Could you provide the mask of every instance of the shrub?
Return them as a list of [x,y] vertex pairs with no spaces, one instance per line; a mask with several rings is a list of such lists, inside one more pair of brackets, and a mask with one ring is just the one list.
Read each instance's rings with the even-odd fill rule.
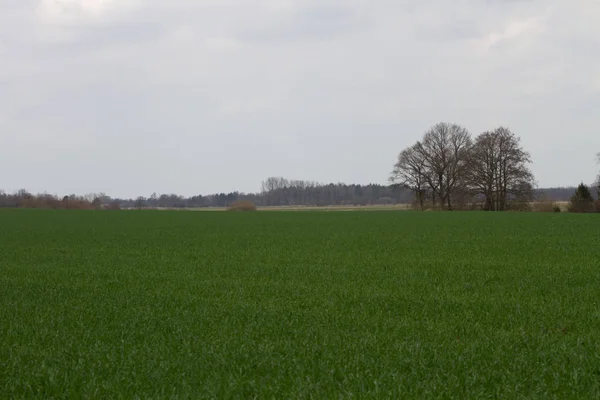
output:
[[256,205],[251,201],[247,200],[241,200],[243,201],[238,201],[232,204],[228,209],[228,211],[256,211],[257,209]]
[[540,212],[548,212],[546,213],[554,212],[557,205],[553,202],[549,200],[543,200],[535,202],[532,206],[533,210],[533,211]]
[[554,210],[555,213],[560,213],[562,211],[560,207],[561,206],[555,205],[553,210]]

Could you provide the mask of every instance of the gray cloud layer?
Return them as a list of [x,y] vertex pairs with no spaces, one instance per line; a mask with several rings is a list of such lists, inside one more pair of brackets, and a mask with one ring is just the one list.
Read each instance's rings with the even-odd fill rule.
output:
[[475,134],[504,123],[520,135],[535,159],[534,171],[541,186],[572,185],[595,177],[594,155],[600,148],[597,112],[600,102],[600,2],[593,0],[454,0],[201,0],[3,0],[0,4],[0,153],[1,187],[12,191],[21,187],[54,193],[102,191],[115,195],[149,194],[154,191],[187,194],[234,190],[254,191],[269,174],[323,181],[384,182],[398,152],[421,136],[424,130],[440,120],[465,124]]

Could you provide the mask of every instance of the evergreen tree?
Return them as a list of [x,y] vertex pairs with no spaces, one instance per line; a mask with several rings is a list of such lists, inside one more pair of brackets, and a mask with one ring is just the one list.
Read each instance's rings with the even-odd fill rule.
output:
[[594,200],[589,188],[585,184],[581,183],[572,197],[570,203],[569,212],[577,212],[581,213],[586,212],[592,212],[594,209]]

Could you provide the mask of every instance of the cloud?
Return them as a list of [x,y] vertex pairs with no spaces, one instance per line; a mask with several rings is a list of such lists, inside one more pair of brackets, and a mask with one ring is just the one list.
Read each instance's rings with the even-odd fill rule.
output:
[[[258,189],[260,180],[271,174],[322,181],[384,182],[397,153],[420,136],[431,125],[444,119],[464,124],[475,133],[501,124],[511,126],[534,155],[536,176],[542,185],[572,184],[594,174],[593,161],[571,160],[569,153],[600,149],[594,113],[600,105],[600,24],[600,3],[589,0],[456,1],[362,0],[46,0],[31,2],[10,0],[0,4],[0,114],[4,116],[0,131],[0,168],[6,169],[18,161],[47,166],[41,170],[27,169],[11,175],[4,189],[21,188],[66,192],[103,191],[117,195],[135,195],[161,191],[185,193]],[[558,167],[568,161],[570,169]]]
[[516,20],[510,20],[501,30],[490,33],[481,38],[480,41],[483,48],[487,50],[492,48],[501,46],[504,44],[513,44],[517,42],[521,44],[524,42],[529,44],[541,33],[542,29],[539,19],[535,18],[528,18],[530,19]]
[[46,23],[55,24],[73,24],[77,25],[86,23],[107,17],[116,12],[130,10],[136,4],[135,0],[41,0],[37,10],[37,17]]

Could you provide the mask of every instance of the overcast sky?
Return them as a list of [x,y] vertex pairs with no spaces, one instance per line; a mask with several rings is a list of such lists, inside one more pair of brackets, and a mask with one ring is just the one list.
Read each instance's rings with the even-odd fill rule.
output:
[[11,191],[21,188],[58,194],[100,192],[119,197],[173,192],[186,195],[236,190],[257,191],[262,180],[271,175],[326,182],[385,183],[398,152],[418,140],[431,125],[443,121],[463,124],[474,134],[505,124],[513,130],[533,156],[533,170],[540,186],[576,185],[581,181],[592,182],[598,170],[593,155],[600,150],[600,0],[46,0],[0,0],[0,188]]

